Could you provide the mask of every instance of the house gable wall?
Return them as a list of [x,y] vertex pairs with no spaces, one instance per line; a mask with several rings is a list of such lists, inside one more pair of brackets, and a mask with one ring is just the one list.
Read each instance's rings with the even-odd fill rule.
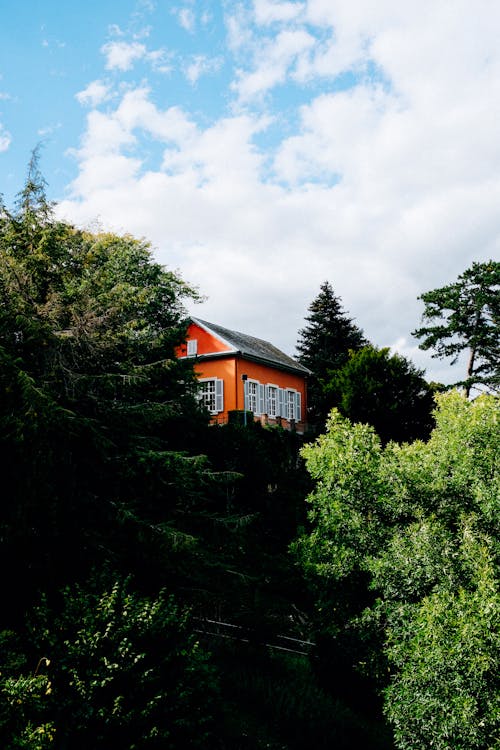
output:
[[228,352],[232,351],[231,346],[215,336],[200,326],[192,322],[189,325],[185,344],[178,348],[177,356],[187,356],[187,341],[194,340],[197,342],[197,356],[217,353]]

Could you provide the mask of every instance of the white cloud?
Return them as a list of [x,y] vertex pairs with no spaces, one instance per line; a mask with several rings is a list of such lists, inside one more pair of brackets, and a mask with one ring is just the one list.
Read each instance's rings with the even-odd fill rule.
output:
[[222,57],[210,58],[204,55],[194,55],[184,67],[184,72],[188,80],[191,84],[195,84],[201,76],[217,72],[221,67],[223,63]]
[[137,42],[112,41],[107,43],[101,48],[101,52],[106,56],[106,69],[111,70],[117,70],[125,72],[131,69],[136,61],[143,60],[148,62],[152,65],[153,69],[159,72],[170,72],[171,67],[168,63],[168,57],[164,49],[152,50],[148,50],[144,44]]
[[66,46],[66,42],[56,39],[52,39],[50,42],[48,39],[44,38],[41,43],[43,47],[47,48],[52,47],[50,48],[64,49]]
[[139,0],[138,5],[143,10],[147,12],[152,12],[154,11],[156,7],[156,3],[152,0]]
[[227,31],[227,43],[228,47],[233,53],[237,53],[242,50],[251,46],[254,37],[251,25],[252,21],[252,15],[240,2],[231,7],[231,12],[226,14],[225,19],[224,18]]
[[0,152],[4,152],[4,151],[8,150],[12,140],[12,136],[4,127],[0,122]]
[[[308,305],[328,278],[348,311],[376,346],[390,346],[409,357],[437,381],[453,379],[453,369],[420,351],[410,332],[419,326],[422,307],[418,294],[452,281],[473,262],[500,257],[498,206],[500,202],[500,49],[497,42],[500,7],[491,0],[482,0],[473,14],[467,2],[407,4],[390,0],[350,2],[346,0],[309,0],[301,2],[256,1],[252,6],[234,5],[225,20],[229,47],[239,66],[230,92],[239,100],[238,115],[223,115],[207,124],[179,106],[159,106],[157,93],[144,87],[124,92],[112,112],[90,113],[81,146],[75,155],[80,170],[71,195],[58,210],[82,224],[100,217],[104,225],[151,238],[160,261],[178,269],[208,297],[198,315],[268,339],[292,354]],[[260,109],[261,95],[291,81],[302,90],[299,99],[287,100],[284,110],[274,109],[271,95]],[[185,72],[196,82],[207,60],[201,54]],[[334,76],[352,72],[350,88],[342,90]],[[160,153],[155,164],[145,158],[151,140]],[[275,130],[290,110],[294,116],[280,136]]]
[[237,79],[233,84],[233,88],[238,94],[240,101],[248,101],[263,94],[278,84],[285,82],[287,74],[297,59],[314,45],[314,38],[304,30],[286,30],[280,32],[276,37],[270,40],[267,39],[255,47],[254,53],[255,63],[254,69],[249,72],[240,68],[237,73]]
[[86,88],[75,95],[80,104],[84,105],[87,104],[93,107],[97,106],[109,98],[110,92],[110,86],[106,83],[100,80],[95,80],[88,84]]
[[145,26],[141,28],[134,32],[133,36],[134,40],[146,39],[150,36],[152,28],[151,26]]
[[291,21],[299,17],[303,12],[306,4],[302,2],[280,2],[276,0],[254,0],[254,10],[256,22],[263,25],[267,25],[277,21],[282,22],[286,22]]
[[[111,128],[117,127],[123,135],[124,142],[129,143],[135,140],[134,131],[142,131],[165,143],[185,144],[190,142],[196,131],[196,127],[179,107],[172,107],[161,112],[150,100],[150,91],[146,88],[137,88],[126,93],[114,113],[104,116],[103,121],[108,123]],[[89,133],[89,140],[93,139],[93,135]]]
[[116,69],[122,71],[126,71],[132,68],[135,61],[145,57],[146,53],[146,46],[138,42],[131,42],[133,43],[113,41],[105,44],[101,49],[106,58],[106,68],[110,70]]
[[108,34],[111,36],[124,36],[125,33],[118,24],[112,24],[108,26]]
[[87,117],[87,129],[83,139],[81,148],[75,154],[84,161],[96,155],[104,155],[108,153],[117,153],[122,149],[127,149],[137,143],[133,133],[120,122],[120,118],[104,114],[94,109]]
[[42,137],[45,137],[52,134],[58,130],[62,127],[62,122],[52,124],[48,125],[37,130],[37,134]]
[[159,50],[154,50],[147,53],[146,58],[151,65],[154,71],[166,74],[170,73],[172,70],[172,65],[170,61],[172,55],[168,55],[164,49],[157,49]]
[[192,9],[187,7],[176,10],[177,17],[181,27],[190,33],[194,32],[195,27],[196,23],[196,18],[194,13]]

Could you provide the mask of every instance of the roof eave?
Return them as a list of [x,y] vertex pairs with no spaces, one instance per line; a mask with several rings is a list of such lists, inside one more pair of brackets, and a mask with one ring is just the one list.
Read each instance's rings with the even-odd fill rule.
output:
[[208,353],[189,358],[200,362],[206,360],[228,358],[238,356],[245,360],[270,367],[304,377],[306,377],[312,373],[305,368],[297,367],[262,357],[260,357],[241,351],[234,350],[229,352],[220,352]]

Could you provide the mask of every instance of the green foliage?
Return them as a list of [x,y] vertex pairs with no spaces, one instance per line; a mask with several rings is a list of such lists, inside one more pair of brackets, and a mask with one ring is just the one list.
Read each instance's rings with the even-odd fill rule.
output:
[[[0,638],[0,746],[33,750],[112,747],[297,747],[310,736],[319,744],[324,729],[349,746],[349,737],[358,737],[356,718],[345,720],[344,709],[323,692],[307,669],[276,671],[267,681],[266,663],[251,656],[253,672],[249,683],[262,687],[261,701],[247,705],[261,688],[237,694],[229,679],[219,695],[214,674],[192,634],[197,626],[183,609],[188,603],[198,615],[246,625],[252,641],[261,644],[275,633],[306,634],[308,599],[299,573],[287,556],[287,548],[305,514],[302,500],[311,485],[298,454],[300,439],[296,434],[252,424],[209,428],[194,396],[196,385],[191,360],[177,361],[174,351],[185,335],[183,301],[197,295],[177,276],[153,262],[148,243],[126,236],[81,232],[54,217],[34,153],[26,185],[12,214],[0,206],[0,447],[3,457],[0,564],[5,571],[0,628],[12,630]],[[280,709],[261,726],[260,714],[268,700]],[[219,669],[238,675],[238,660],[230,667],[219,654]],[[215,729],[219,706],[232,706]],[[102,583],[88,584],[97,569],[103,573]],[[162,592],[174,594],[179,605]]]
[[341,580],[359,571],[364,557],[380,545],[384,529],[376,512],[383,490],[379,475],[380,453],[380,441],[370,426],[359,424],[351,425],[334,409],[327,422],[327,432],[314,443],[305,446],[302,452],[309,472],[317,484],[308,501],[313,505],[309,518],[313,526],[311,534],[301,540],[300,547],[305,565],[321,575],[326,575]]
[[83,232],[53,217],[52,208],[45,198],[43,181],[37,170],[37,157],[35,153],[26,185],[20,196],[16,212],[11,214],[4,210],[0,222],[0,345],[13,359],[21,361],[23,368],[35,381],[37,386],[61,404],[78,409],[78,413],[123,423],[131,408],[141,407],[148,414],[153,408],[166,415],[178,412],[186,393],[194,389],[194,378],[190,365],[175,358],[175,348],[184,338],[186,323],[182,300],[197,297],[197,293],[176,275],[154,262],[149,243],[127,236]]
[[362,332],[343,311],[340,298],[336,297],[329,282],[325,282],[321,285],[320,292],[309,307],[310,315],[306,316],[307,326],[300,331],[297,347],[299,361],[311,370],[312,375],[308,383],[308,402],[309,412],[308,419],[310,424],[323,425],[329,410],[334,405],[324,390],[324,382],[328,382],[331,371],[339,368],[347,361],[350,350],[356,351],[367,344]]
[[[87,576],[91,565],[110,563],[128,572],[130,539],[125,540],[125,527],[139,539],[146,536],[152,551],[173,547],[173,517],[181,501],[197,490],[199,495],[207,473],[184,455],[188,437],[206,422],[194,399],[196,386],[191,364],[176,359],[175,348],[183,340],[186,326],[183,300],[197,294],[177,276],[154,262],[147,242],[130,237],[82,232],[54,218],[38,169],[36,152],[14,214],[3,210],[0,217],[0,440],[5,467],[3,482],[5,500],[0,513],[0,530],[5,541],[0,553],[1,563],[16,568],[17,578],[7,581],[8,618],[20,618],[38,590],[49,591],[67,582]],[[149,481],[149,507],[144,506],[145,490],[140,483],[162,464],[157,481]],[[158,520],[157,503],[162,492],[161,528],[151,526]]]
[[[352,651],[352,666],[360,673],[377,675],[381,689],[385,687],[385,711],[394,728],[397,746],[406,750],[497,747],[498,713],[497,675],[500,664],[498,571],[500,554],[499,514],[500,480],[498,458],[500,454],[499,403],[494,396],[482,396],[471,403],[455,392],[437,397],[436,426],[427,443],[418,441],[400,446],[392,442],[383,448],[371,428],[343,420],[335,410],[330,417],[327,433],[303,451],[309,471],[318,484],[310,497],[312,531],[296,543],[295,550],[316,590],[323,623],[330,621],[330,631],[342,643],[356,642]],[[349,593],[347,605],[341,597],[347,587]]]
[[431,430],[433,421],[431,415],[434,404],[432,390],[423,377],[423,372],[414,367],[410,361],[398,354],[391,355],[388,348],[379,349],[369,346],[355,352],[350,350],[348,361],[338,369],[330,372],[330,379],[325,383],[324,390],[341,414],[354,422],[363,422],[373,426],[383,443],[393,440],[399,442],[428,438]]
[[0,674],[0,738],[3,747],[7,747],[13,750],[45,750],[54,746],[55,728],[53,722],[49,721],[47,710],[53,686],[48,676],[42,672],[50,663],[46,657],[41,657],[30,674],[27,669],[26,657],[20,652],[19,639],[12,631],[2,631],[0,635],[0,663],[2,667]]
[[91,415],[112,410],[119,399],[122,412],[129,403],[143,402],[147,408],[151,402],[170,404],[170,411],[186,387],[180,388],[178,382],[188,377],[183,365],[174,358],[174,348],[182,339],[184,328],[179,298],[190,292],[180,280],[152,262],[147,244],[130,238],[79,233],[67,226],[53,223],[45,227],[35,249],[22,246],[16,219],[0,237],[0,297],[2,304],[0,343],[13,357],[21,358],[29,372],[45,390],[67,405],[78,403],[78,408]]
[[[153,597],[143,597],[131,591],[126,582],[118,581],[101,592],[76,586],[64,590],[61,613],[54,612],[45,601],[35,612],[31,620],[30,647],[33,653],[51,655],[40,660],[41,669],[48,674],[35,677],[6,678],[3,688],[9,702],[24,704],[23,717],[26,723],[19,736],[55,734],[57,747],[96,748],[120,747],[124,749],[202,747],[214,742],[214,702],[218,691],[214,671],[193,635],[187,612],[181,609],[163,591]],[[33,717],[41,716],[46,721],[34,729]],[[39,747],[33,744],[11,744],[12,747]],[[10,742],[19,742],[14,736]]]
[[[4,579],[1,626],[14,628],[20,642],[1,658],[0,746],[12,748],[80,747],[206,746],[211,712],[214,678],[191,635],[193,624],[158,589],[168,584],[189,599],[203,586],[213,596],[212,573],[228,566],[217,551],[234,532],[215,519],[222,516],[238,520],[241,514],[224,506],[236,475],[223,469],[215,475],[205,458],[191,452],[207,421],[198,409],[191,363],[177,360],[174,350],[186,334],[182,300],[196,295],[181,279],[153,262],[148,244],[129,237],[85,233],[54,219],[35,157],[15,213],[0,212],[0,441],[3,458],[0,561],[4,570],[15,571]],[[81,586],[92,567],[132,576],[135,586],[150,596],[127,593],[123,588],[91,593]],[[66,585],[64,607],[41,607],[29,638],[23,629],[26,616],[41,593],[53,604],[59,588]],[[217,549],[206,527],[220,528]],[[51,660],[35,670],[46,648]]]
[[468,349],[470,353],[465,380],[454,385],[464,385],[468,396],[471,387],[482,384],[492,389],[498,389],[500,381],[499,357],[500,341],[500,263],[491,260],[484,263],[474,262],[470,268],[460,275],[455,283],[422,294],[420,298],[425,304],[423,319],[431,323],[414,331],[413,335],[423,340],[419,348],[435,350],[434,357],[444,358],[451,357],[451,364],[455,364],[461,352]]
[[[221,425],[215,431],[211,428],[205,432],[206,439],[200,447],[202,452],[207,455],[212,465],[219,470],[240,473],[240,478],[228,507],[239,508],[243,511],[265,513],[267,530],[288,540],[295,530],[297,521],[303,517],[303,498],[310,486],[303,462],[299,459],[299,450],[304,439],[296,433],[274,426],[262,426],[252,420],[245,426],[237,424]],[[290,519],[284,516],[287,508]],[[287,525],[287,521],[292,521],[292,528]]]
[[475,586],[434,592],[423,598],[411,616],[400,623],[395,617],[388,636],[387,650],[394,676],[386,692],[386,713],[393,726],[398,747],[413,750],[429,746],[467,750],[498,747],[499,740],[500,695],[498,689],[498,670],[500,663],[500,598],[498,590],[498,578],[491,566],[491,555],[482,551],[479,540],[467,540],[468,552],[473,554],[480,568]]

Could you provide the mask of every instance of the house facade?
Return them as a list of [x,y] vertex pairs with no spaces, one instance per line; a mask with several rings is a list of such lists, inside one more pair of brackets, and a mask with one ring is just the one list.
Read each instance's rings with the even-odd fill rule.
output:
[[200,383],[200,397],[212,416],[213,423],[226,423],[231,412],[252,412],[253,418],[267,424],[279,424],[286,428],[304,432],[306,427],[307,392],[306,385],[309,370],[293,359],[266,341],[195,318],[191,318],[185,344],[178,351],[178,357],[195,358],[195,371]]

